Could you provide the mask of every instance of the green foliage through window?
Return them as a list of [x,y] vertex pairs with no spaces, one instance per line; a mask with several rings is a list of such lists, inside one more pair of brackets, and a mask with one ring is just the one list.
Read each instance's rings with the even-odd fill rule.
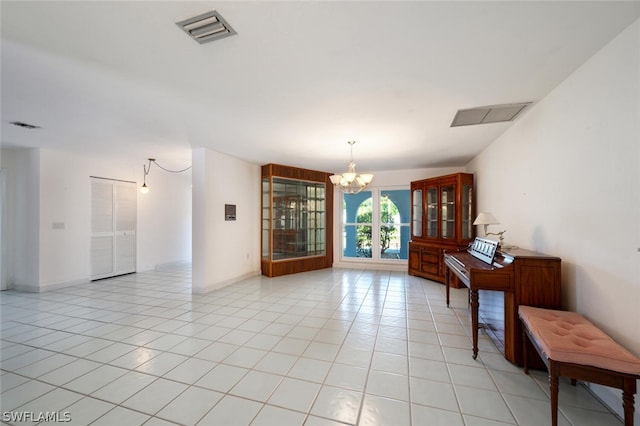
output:
[[[385,252],[389,247],[391,241],[397,236],[399,231],[396,225],[399,219],[399,212],[396,205],[386,196],[382,196],[380,200],[381,215],[380,220],[380,252],[382,257],[384,257]],[[357,246],[359,254],[363,257],[371,257],[373,212],[372,205],[372,199],[370,198],[360,204],[357,213]]]

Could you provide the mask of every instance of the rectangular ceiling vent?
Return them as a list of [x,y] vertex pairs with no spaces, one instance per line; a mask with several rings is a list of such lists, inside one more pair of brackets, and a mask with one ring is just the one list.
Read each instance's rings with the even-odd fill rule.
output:
[[512,121],[532,102],[527,102],[523,103],[507,104],[472,108],[470,109],[458,110],[450,126],[453,127],[501,122]]
[[20,127],[28,129],[37,129],[41,127],[39,126],[38,126],[23,122],[19,121],[13,121],[9,123],[11,124]]
[[192,38],[201,44],[209,42],[237,34],[235,30],[226,22],[219,13],[214,10],[176,23],[181,28]]

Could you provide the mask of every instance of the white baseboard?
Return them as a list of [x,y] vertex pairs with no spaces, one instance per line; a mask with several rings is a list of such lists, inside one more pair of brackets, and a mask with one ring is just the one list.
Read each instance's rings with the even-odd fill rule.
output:
[[25,284],[13,284],[10,289],[18,291],[28,292],[35,293],[39,293],[54,290],[61,288],[68,287],[89,283],[91,279],[87,278],[85,279],[81,279],[63,282],[42,284],[40,286]]
[[333,266],[335,268],[352,269],[375,270],[379,270],[399,272],[406,272],[408,267],[406,263],[399,264],[385,263],[362,262],[360,261],[334,261]]
[[258,271],[253,271],[234,278],[214,283],[207,284],[204,288],[200,287],[196,287],[192,285],[192,294],[204,294],[230,285],[235,283],[261,274],[261,270],[256,270]]
[[170,269],[178,267],[187,267],[192,265],[190,264],[192,264],[190,260],[184,260],[182,261],[176,261],[158,264],[155,265],[154,270],[159,271]]

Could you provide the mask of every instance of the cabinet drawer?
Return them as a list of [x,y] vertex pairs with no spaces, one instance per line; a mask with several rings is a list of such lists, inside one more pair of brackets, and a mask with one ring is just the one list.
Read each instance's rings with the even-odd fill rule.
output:
[[427,263],[438,263],[439,261],[439,257],[437,252],[423,252],[421,255],[421,261]]
[[434,275],[439,275],[440,266],[438,262],[434,262],[436,263],[422,263],[421,266],[421,272],[426,273]]
[[421,251],[421,261],[423,262],[432,263],[436,263],[440,262],[440,251],[438,248],[424,247],[423,247]]

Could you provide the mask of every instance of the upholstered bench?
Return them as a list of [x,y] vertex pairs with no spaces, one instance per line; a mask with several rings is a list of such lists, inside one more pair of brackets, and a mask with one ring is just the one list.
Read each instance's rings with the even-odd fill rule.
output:
[[[579,380],[622,389],[625,426],[632,426],[634,421],[634,395],[636,391],[636,380],[640,378],[640,360],[579,314],[574,312],[551,310],[520,305],[518,313],[523,326],[523,334],[527,336],[547,367],[549,376],[551,403],[552,426],[557,426],[558,390],[558,377],[569,377],[574,385]],[[524,371],[528,374],[527,350],[525,346],[524,351]],[[523,341],[525,345],[527,340],[523,335]]]

